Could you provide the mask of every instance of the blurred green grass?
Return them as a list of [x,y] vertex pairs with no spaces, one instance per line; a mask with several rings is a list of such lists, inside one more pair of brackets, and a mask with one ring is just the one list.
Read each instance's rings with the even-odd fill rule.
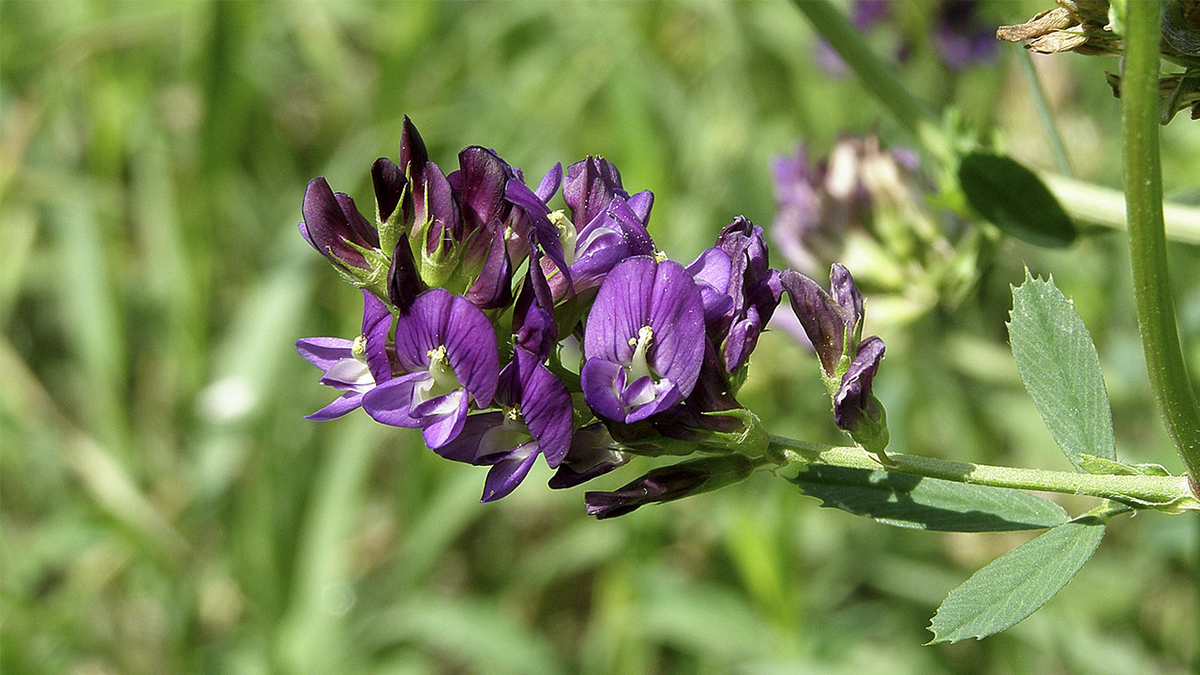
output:
[[[924,647],[927,620],[947,590],[1022,538],[1008,535],[954,536],[897,531],[817,507],[771,477],[599,524],[582,515],[581,492],[551,492],[543,468],[501,504],[478,505],[482,473],[434,457],[411,432],[374,425],[360,415],[324,425],[300,419],[330,397],[290,345],[299,337],[355,332],[358,299],[296,235],[303,186],[315,174],[369,205],[369,162],[395,154],[402,114],[410,114],[443,167],[463,145],[483,143],[532,176],[588,154],[602,154],[620,166],[627,187],[655,191],[654,237],[676,259],[691,259],[737,213],[768,226],[774,213],[769,161],[804,140],[820,154],[842,133],[877,131],[890,143],[908,141],[852,81],[827,77],[813,67],[811,33],[787,2],[135,2],[0,2],[0,233],[6,252],[0,276],[0,467],[1,665],[11,673],[871,673],[1182,672],[1196,663],[1198,532],[1194,519],[1147,515],[1118,523],[1082,575],[1045,609],[1009,632],[978,643]],[[1054,279],[1072,297],[1099,344],[1123,457],[1178,467],[1147,395],[1123,243],[1111,234],[1051,254],[1008,242],[968,303],[886,334],[889,358],[878,384],[894,425],[895,449],[973,460],[1065,468],[1004,351],[1008,288],[1027,266]],[[937,63],[925,43],[897,74],[932,104],[958,106],[966,121],[996,132],[1012,153],[1040,168],[1054,167],[1010,46],[997,63],[952,74]],[[1101,76],[1116,62],[1069,56],[1039,61],[1079,175],[1118,185],[1117,107]],[[813,359],[781,334],[767,334],[743,400],[777,433],[835,440]],[[1181,118],[1163,132],[1168,191],[1192,202],[1200,199],[1200,134]],[[1185,346],[1194,373],[1200,372],[1200,262],[1195,246],[1171,249]],[[1001,24],[1022,21],[1040,8],[1032,3],[988,3],[984,12]],[[906,8],[910,22],[928,2]]]

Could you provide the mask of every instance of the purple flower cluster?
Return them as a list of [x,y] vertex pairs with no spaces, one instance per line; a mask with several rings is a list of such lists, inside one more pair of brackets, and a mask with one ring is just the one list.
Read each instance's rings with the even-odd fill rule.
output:
[[[623,465],[634,455],[687,455],[700,451],[714,457],[653,473],[615,493],[587,493],[590,514],[606,517],[740,480],[767,458],[767,433],[735,397],[760,334],[780,302],[788,275],[770,267],[762,229],[740,216],[723,230],[714,245],[687,265],[672,261],[657,249],[647,229],[653,198],[650,192],[627,193],[616,166],[596,156],[549,170],[535,188],[492,150],[472,145],[458,154],[458,169],[446,175],[430,158],[416,129],[405,117],[398,163],[380,158],[371,169],[376,205],[374,226],[360,214],[349,196],[333,192],[322,177],[311,180],[304,200],[301,233],[348,280],[364,290],[362,333],[355,341],[315,337],[296,342],[299,353],[324,372],[321,382],[346,392],[309,418],[328,421],[360,407],[382,424],[421,430],[425,445],[447,459],[489,467],[482,501],[498,500],[519,486],[540,455],[555,472],[549,484],[556,488],[574,486]],[[562,347],[576,342],[582,357],[575,362]],[[560,192],[564,210],[549,206]],[[859,379],[868,393],[872,371]]]

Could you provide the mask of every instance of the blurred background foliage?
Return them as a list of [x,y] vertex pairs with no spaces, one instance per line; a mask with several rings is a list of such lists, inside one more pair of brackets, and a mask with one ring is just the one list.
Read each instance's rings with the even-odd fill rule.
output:
[[[0,4],[0,171],[2,451],[0,455],[2,662],[5,673],[533,673],[1180,673],[1196,666],[1200,529],[1195,518],[1147,514],[1115,523],[1092,563],[1045,609],[1008,632],[980,642],[925,647],[927,622],[946,591],[1029,535],[942,535],[892,529],[819,507],[784,481],[762,474],[739,486],[600,523],[583,516],[581,491],[551,492],[543,465],[515,495],[481,507],[482,470],[438,459],[411,432],[374,425],[362,414],[322,425],[300,419],[331,397],[291,345],[299,336],[355,334],[360,301],[295,232],[306,181],[319,174],[370,210],[370,162],[395,155],[402,114],[410,114],[443,168],[465,144],[486,144],[534,178],[556,163],[601,153],[620,167],[628,188],[657,194],[651,232],[672,257],[689,261],[738,213],[769,227],[775,212],[770,161],[803,143],[819,158],[844,134],[878,133],[888,144],[913,143],[853,81],[817,69],[813,34],[788,2],[296,2],[7,0]],[[872,321],[868,290],[868,329],[889,343],[877,391],[889,409],[895,450],[994,463],[1067,469],[1020,383],[1005,341],[1009,289],[1024,273],[1053,274],[1094,333],[1112,398],[1119,453],[1128,460],[1178,465],[1148,396],[1122,236],[1102,232],[1056,253],[1006,240],[967,299],[902,326]],[[1013,45],[997,49],[995,59],[956,71],[940,63],[928,37],[931,2],[909,2],[870,39],[884,53],[903,38],[912,44],[896,74],[933,106],[954,106],[968,125],[1036,168],[1055,168]],[[1068,55],[1035,59],[1079,178],[1119,186],[1118,107],[1102,77],[1117,60]],[[814,358],[781,331],[764,336],[743,398],[773,432],[838,442]],[[1169,196],[1200,203],[1200,132],[1182,118],[1164,130],[1164,170]],[[1185,350],[1194,374],[1200,372],[1200,254],[1177,243],[1171,249]],[[996,2],[979,9],[992,24],[1019,23],[1043,8],[1036,3]],[[609,489],[636,476],[643,464],[597,481]]]

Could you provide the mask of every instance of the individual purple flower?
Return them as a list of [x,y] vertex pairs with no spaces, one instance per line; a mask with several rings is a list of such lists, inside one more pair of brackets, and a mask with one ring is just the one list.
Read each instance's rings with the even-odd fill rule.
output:
[[570,219],[559,213],[551,216],[552,221],[558,229],[570,275],[571,288],[546,260],[546,273],[555,298],[565,298],[572,290],[576,293],[598,286],[614,266],[632,256],[654,254],[655,246],[646,228],[653,202],[652,192],[644,191],[631,196],[623,189],[619,172],[614,165],[601,158],[589,157],[568,167],[563,183],[563,195],[571,214]]
[[395,332],[395,355],[400,375],[366,393],[363,398],[364,409],[377,421],[394,426],[420,428],[428,448],[437,449],[456,437],[462,429],[472,400],[477,408],[489,406],[496,391],[499,366],[496,336],[491,323],[481,310],[464,297],[453,295],[444,289],[434,288],[423,293],[414,300],[407,313],[397,320]]
[[727,314],[728,325],[724,330],[721,355],[727,373],[732,373],[746,364],[762,330],[769,321],[782,296],[783,288],[779,279],[779,271],[769,268],[769,255],[762,228],[740,215],[720,233],[715,247],[728,254],[731,265],[729,283],[726,292],[734,301],[733,306]]
[[469,415],[459,435],[434,451],[449,459],[480,465],[491,465],[485,485],[482,501],[487,502],[502,498],[513,491],[527,475],[539,454],[543,455],[551,468],[559,467],[571,445],[573,412],[570,395],[565,385],[541,363],[539,357],[519,347],[514,350],[513,360],[500,372],[494,403],[502,409]]
[[320,383],[344,391],[344,394],[324,408],[307,416],[307,419],[325,421],[343,416],[361,405],[364,394],[391,377],[391,368],[386,349],[387,336],[391,326],[391,315],[386,305],[367,290],[363,289],[364,306],[361,335],[353,341],[329,337],[306,338],[296,341],[296,348],[300,355],[324,372]]
[[637,256],[620,263],[608,274],[597,295],[586,322],[583,345],[585,362],[581,372],[581,382],[586,402],[600,416],[616,422],[631,423],[643,420],[678,403],[690,394],[697,380],[704,354],[704,311],[700,293],[688,272],[680,264],[667,260],[660,262],[649,256]]
[[757,464],[754,460],[739,454],[730,454],[713,457],[705,457],[655,469],[615,491],[609,492],[585,492],[586,512],[602,520],[627,514],[644,505],[671,501],[688,496],[707,492],[739,482],[749,477]]
[[370,272],[372,266],[359,249],[377,249],[380,244],[378,233],[358,211],[352,198],[343,193],[334,193],[323,176],[311,180],[306,189],[302,211],[304,221],[299,226],[300,232],[307,242],[341,269],[355,268]]

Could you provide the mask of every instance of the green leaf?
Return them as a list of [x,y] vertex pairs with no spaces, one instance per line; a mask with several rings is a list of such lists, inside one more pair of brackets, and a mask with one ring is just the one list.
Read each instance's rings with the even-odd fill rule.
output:
[[1013,290],[1014,304],[1009,325],[1010,341],[1020,375],[1053,437],[1077,470],[1085,470],[1078,457],[1083,453],[1115,462],[1116,458],[1110,407],[1096,350],[1086,327],[1069,300],[1049,281],[1031,278],[1027,270],[1025,283]]
[[949,593],[932,620],[930,629],[935,635],[930,644],[985,637],[1006,629],[1025,619],[1045,604],[1066,585],[1093,554],[1103,536],[1106,521],[1094,516],[1084,516],[1054,528],[997,559],[971,576],[967,581]]
[[1007,234],[1036,245],[1048,247],[1065,247],[1074,242],[1077,232],[1074,224],[1052,193],[1033,172],[1009,157],[982,152],[974,152],[964,156],[957,172],[961,187],[972,208]]
[[1138,475],[1142,473],[1135,467],[1111,460],[1080,452],[1075,458],[1079,467],[1088,473],[1100,475]]
[[870,517],[881,523],[902,527],[939,531],[977,532],[1021,530],[1054,527],[1067,521],[1067,515],[1058,505],[1036,496],[1016,490],[958,483],[951,481],[872,470],[812,464],[792,480],[805,494],[822,500],[822,506]]

